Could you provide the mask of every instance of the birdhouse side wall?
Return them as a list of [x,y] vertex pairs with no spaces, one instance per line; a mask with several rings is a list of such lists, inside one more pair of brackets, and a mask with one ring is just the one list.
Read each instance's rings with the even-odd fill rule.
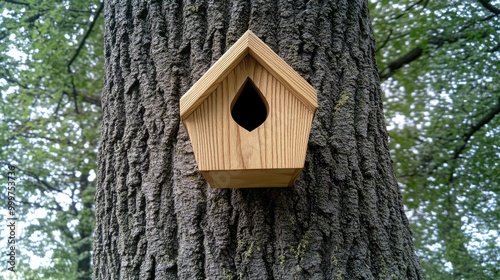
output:
[[[184,119],[184,124],[188,130],[199,169],[203,171],[214,170],[273,169],[292,168],[302,168],[304,161],[311,124],[314,113],[301,102],[260,64],[250,56],[247,56],[229,73],[219,85],[188,118]],[[250,132],[237,124],[231,116],[231,105],[239,90],[249,77],[257,87],[268,104],[268,115],[263,124]]]

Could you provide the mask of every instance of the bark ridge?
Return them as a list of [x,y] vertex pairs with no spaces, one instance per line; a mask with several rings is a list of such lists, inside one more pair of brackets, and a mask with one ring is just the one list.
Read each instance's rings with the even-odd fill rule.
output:
[[[102,104],[104,113],[101,139],[95,225],[94,262],[94,279],[424,279],[416,255],[389,154],[373,38],[366,1],[290,1],[286,0],[186,1],[149,1],[113,0],[105,3],[106,76]],[[255,33],[317,89],[319,107],[312,127],[305,167],[294,187],[282,189],[210,189],[197,170],[189,140],[179,118],[179,98],[248,28]]]

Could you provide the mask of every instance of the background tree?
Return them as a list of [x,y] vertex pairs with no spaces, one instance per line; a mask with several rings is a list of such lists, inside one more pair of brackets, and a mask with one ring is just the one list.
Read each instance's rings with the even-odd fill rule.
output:
[[[262,279],[350,279],[354,278],[397,279],[422,279],[422,272],[414,254],[412,241],[389,155],[378,74],[375,62],[375,50],[367,3],[363,1],[325,1],[317,2],[257,1],[129,2],[107,1],[105,7],[106,75],[102,101],[103,114],[96,209],[96,227],[94,245],[94,275],[96,279],[232,279],[239,278]],[[210,189],[197,171],[188,138],[179,118],[179,98],[247,28],[251,29],[318,89],[319,108],[313,126],[305,169],[292,189]]]
[[391,127],[391,145],[397,172],[416,239],[416,244],[428,279],[495,279],[500,277],[500,252],[499,215],[500,195],[499,177],[500,141],[497,135],[500,131],[500,114],[499,59],[500,44],[499,29],[500,2],[496,1],[422,1],[374,2],[371,7],[375,30],[378,34],[377,58],[380,66],[380,75],[386,95],[386,105]]
[[[21,279],[91,279],[91,252],[94,221],[93,200],[95,190],[96,152],[100,119],[100,90],[102,86],[102,20],[99,16],[103,6],[97,1],[17,1],[5,0],[0,2],[0,86],[1,93],[0,110],[0,161],[4,175],[8,164],[16,165],[19,176],[16,193],[20,229],[18,241],[17,276]],[[7,192],[1,191],[2,201],[6,201]],[[35,265],[42,259],[40,266]]]
[[[498,279],[499,256],[498,165],[498,110],[498,1],[469,0],[463,1],[416,1],[372,1],[370,9],[377,41],[376,53],[385,96],[384,108],[389,121],[392,153],[406,208],[416,241],[417,251],[428,279]],[[0,0],[0,87],[2,100],[0,104],[0,163],[16,163],[22,170],[17,189],[23,202],[20,211],[27,220],[21,224],[31,226],[21,231],[22,238],[21,251],[18,279],[75,279],[78,273],[88,276],[90,249],[88,238],[81,238],[75,225],[82,223],[85,237],[93,228],[93,209],[91,205],[94,189],[95,162],[100,118],[99,106],[102,78],[103,47],[100,3],[93,1],[22,1]],[[29,264],[37,263],[35,255],[51,261],[48,265],[32,271]],[[83,196],[79,193],[86,184],[84,177],[89,181]],[[304,25],[299,16],[298,24],[298,30]],[[282,53],[288,48],[281,46]],[[74,247],[81,246],[78,253]]]

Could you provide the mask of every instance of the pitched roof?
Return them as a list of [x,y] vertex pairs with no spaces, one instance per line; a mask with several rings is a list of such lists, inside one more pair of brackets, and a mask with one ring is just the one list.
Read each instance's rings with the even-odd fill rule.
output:
[[250,30],[241,35],[243,36],[227,51],[219,59],[181,98],[180,103],[180,115],[183,120],[187,118],[219,85],[224,79],[241,61],[245,56],[250,55],[257,61],[304,104],[314,110],[318,108],[316,91],[313,87]]

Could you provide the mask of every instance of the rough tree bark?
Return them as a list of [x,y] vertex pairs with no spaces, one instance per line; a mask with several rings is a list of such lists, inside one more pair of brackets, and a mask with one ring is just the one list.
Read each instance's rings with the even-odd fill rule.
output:
[[[95,279],[423,279],[422,271],[415,255],[411,236],[391,162],[383,113],[380,86],[374,54],[375,49],[366,1],[341,0],[335,1],[240,0],[232,1],[152,1],[109,0],[105,8],[106,79],[102,103],[104,112],[96,200],[96,224],[93,262]],[[254,32],[317,89],[319,106],[312,128],[305,168],[293,188],[261,189],[210,189],[197,170],[189,140],[179,117],[179,98],[248,28]]]

